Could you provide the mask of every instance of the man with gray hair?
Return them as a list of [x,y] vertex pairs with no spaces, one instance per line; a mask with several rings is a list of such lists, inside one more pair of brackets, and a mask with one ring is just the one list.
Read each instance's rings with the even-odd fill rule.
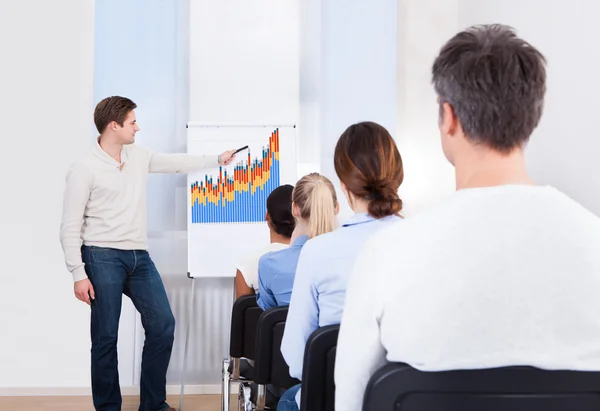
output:
[[457,192],[437,207],[380,232],[367,243],[355,266],[348,288],[337,348],[336,367],[336,409],[342,411],[361,411],[364,392],[370,376],[387,361],[406,363],[420,370],[433,371],[527,365],[549,369],[600,370],[600,298],[600,219],[555,188],[536,185],[528,173],[524,155],[525,146],[541,118],[546,87],[545,58],[537,49],[517,36],[511,28],[500,25],[474,26],[455,35],[442,48],[432,67],[432,81],[438,96],[439,114],[438,121],[444,155],[455,167]]

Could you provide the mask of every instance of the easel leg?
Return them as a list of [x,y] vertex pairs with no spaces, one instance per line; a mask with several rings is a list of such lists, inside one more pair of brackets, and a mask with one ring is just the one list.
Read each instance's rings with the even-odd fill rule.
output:
[[195,278],[191,276],[191,286],[189,306],[187,320],[185,336],[185,344],[184,351],[182,372],[181,379],[181,389],[179,406],[179,410],[182,411],[183,409],[183,401],[185,381],[187,360],[188,348],[189,337],[190,331],[190,325],[192,321],[193,308],[194,304]]

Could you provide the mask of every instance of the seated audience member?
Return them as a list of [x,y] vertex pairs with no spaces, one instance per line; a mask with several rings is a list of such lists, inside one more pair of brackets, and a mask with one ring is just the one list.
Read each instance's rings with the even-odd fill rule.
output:
[[296,226],[290,247],[286,249],[269,253],[260,258],[258,274],[259,280],[259,291],[257,295],[258,305],[264,310],[276,306],[285,306],[289,305],[290,298],[300,251],[308,239],[333,231],[335,223],[335,216],[339,210],[336,193],[333,185],[329,179],[317,173],[311,173],[301,178],[297,183],[292,194],[292,213],[296,220]]
[[457,192],[437,207],[375,234],[366,244],[356,263],[348,288],[337,348],[335,377],[336,387],[336,411],[361,411],[365,388],[371,375],[387,361],[405,363],[420,370],[431,371],[490,368],[518,365],[528,365],[544,369],[600,370],[600,298],[600,219],[552,186],[537,186],[527,172],[523,149],[541,118],[546,87],[545,59],[537,49],[517,36],[512,29],[501,25],[474,26],[454,36],[442,48],[432,67],[432,79],[439,103],[439,126],[443,151],[449,162],[455,166]]
[[[339,229],[308,241],[300,254],[281,350],[293,377],[301,379],[305,346],[310,334],[319,327],[340,323],[343,309],[347,282],[355,260],[365,241],[371,234],[400,220],[398,214],[403,205],[398,195],[398,189],[403,180],[403,167],[400,154],[393,139],[385,128],[375,123],[366,122],[350,126],[338,140],[334,155],[334,166],[345,196],[355,215]],[[278,411],[298,411],[300,402],[300,384],[288,390],[279,401]]]
[[251,295],[258,291],[258,264],[260,257],[269,252],[282,250],[288,247],[293,232],[295,227],[295,221],[291,211],[293,185],[286,184],[276,188],[271,192],[267,198],[266,205],[267,211],[265,219],[269,228],[270,236],[270,243],[251,254],[244,257],[236,266],[236,277],[235,282],[236,298],[246,295]]

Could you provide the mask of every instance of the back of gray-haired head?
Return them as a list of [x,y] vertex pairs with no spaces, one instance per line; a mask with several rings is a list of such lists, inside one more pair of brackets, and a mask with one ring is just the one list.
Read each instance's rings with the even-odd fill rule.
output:
[[457,34],[443,46],[432,67],[432,81],[440,101],[440,107],[445,101],[451,105],[468,139],[473,143],[480,144],[501,152],[506,153],[524,145],[538,124],[542,114],[546,85],[546,60],[538,50],[517,36],[512,28],[501,24],[473,26]]

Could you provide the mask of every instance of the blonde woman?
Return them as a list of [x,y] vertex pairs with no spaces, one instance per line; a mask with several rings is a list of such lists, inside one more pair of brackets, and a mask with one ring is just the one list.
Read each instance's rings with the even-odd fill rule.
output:
[[292,194],[292,213],[296,220],[296,225],[291,246],[284,250],[272,252],[262,256],[259,261],[258,272],[259,291],[257,295],[258,305],[265,310],[271,307],[289,305],[297,265],[301,250],[307,240],[332,231],[335,225],[335,217],[339,210],[335,188],[329,179],[317,173],[311,173],[301,178],[296,185]]

